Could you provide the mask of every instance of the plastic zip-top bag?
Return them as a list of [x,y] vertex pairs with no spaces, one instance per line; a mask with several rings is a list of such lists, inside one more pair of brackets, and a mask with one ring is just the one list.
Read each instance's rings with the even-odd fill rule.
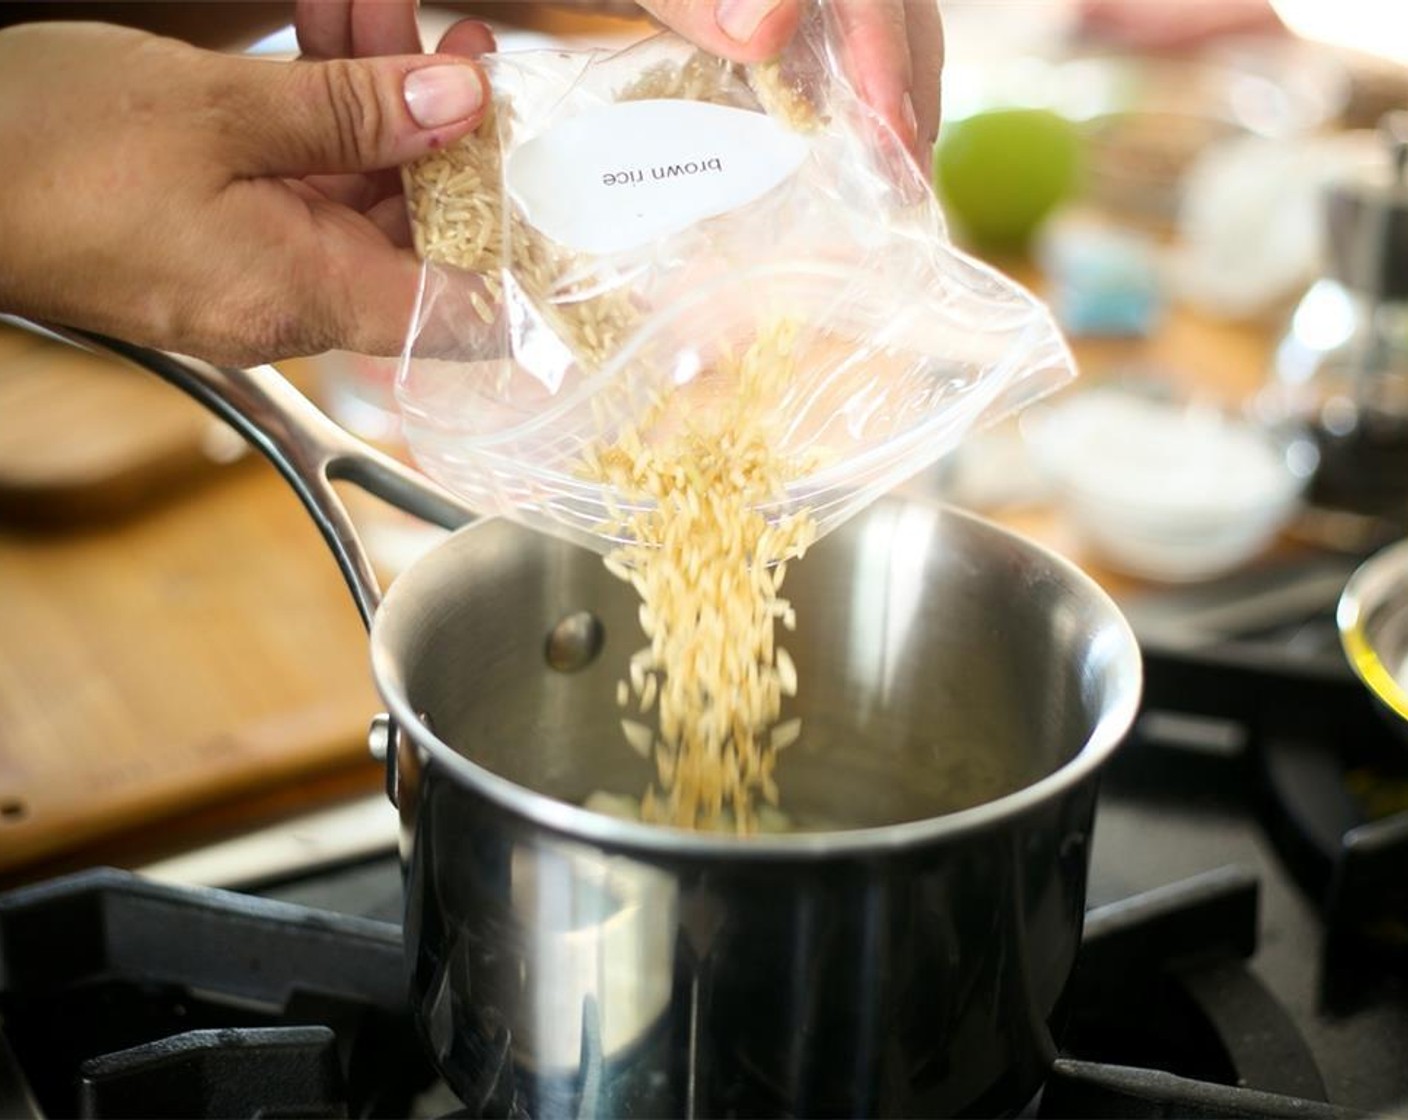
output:
[[727,459],[746,464],[746,500],[772,528],[793,527],[808,543],[953,449],[967,433],[1045,394],[1074,374],[1070,355],[1046,309],[1023,289],[950,245],[927,175],[854,91],[828,5],[817,3],[780,60],[760,66],[730,65],[664,33],[619,53],[536,51],[486,57],[494,108],[474,135],[405,169],[404,179],[424,279],[396,387],[406,439],[421,468],[486,514],[504,514],[603,550],[643,537],[642,511],[669,498],[668,467],[713,448],[721,471],[742,486]]

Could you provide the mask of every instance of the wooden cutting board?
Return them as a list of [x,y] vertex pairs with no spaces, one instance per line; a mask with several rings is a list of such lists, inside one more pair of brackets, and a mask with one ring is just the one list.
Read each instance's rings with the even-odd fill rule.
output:
[[237,795],[281,786],[365,759],[365,728],[378,707],[369,679],[366,638],[339,573],[296,499],[266,463],[252,457],[202,486],[126,519],[95,521],[73,530],[40,532],[0,521],[0,873]]
[[216,467],[245,453],[243,444],[231,430],[188,399],[143,371],[10,327],[0,325],[0,522],[50,525],[125,516],[208,478]]

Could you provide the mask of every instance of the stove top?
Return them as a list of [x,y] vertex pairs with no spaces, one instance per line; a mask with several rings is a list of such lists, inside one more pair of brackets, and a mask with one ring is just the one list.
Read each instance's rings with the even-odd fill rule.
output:
[[[1103,780],[1097,813],[1086,931],[1071,988],[1061,1057],[1026,1116],[1328,1117],[1408,1115],[1408,747],[1382,719],[1336,655],[1322,600],[1277,616],[1275,624],[1191,627],[1190,619],[1225,618],[1216,603],[1199,612],[1185,597],[1167,605],[1178,627],[1158,626],[1156,604],[1134,616],[1144,638],[1147,684],[1142,719]],[[399,870],[391,854],[238,893],[169,887],[115,871],[95,871],[0,896],[0,1116],[434,1116],[466,1114],[420,1054],[402,991]]]

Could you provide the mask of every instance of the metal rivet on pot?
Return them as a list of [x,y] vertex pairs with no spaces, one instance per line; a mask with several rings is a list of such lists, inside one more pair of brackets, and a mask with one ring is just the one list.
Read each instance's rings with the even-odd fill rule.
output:
[[550,667],[561,672],[577,671],[589,665],[600,653],[605,639],[604,627],[598,618],[589,611],[577,611],[564,616],[549,633],[546,645],[546,658]]
[[399,806],[399,761],[397,755],[397,731],[388,714],[380,713],[372,718],[368,736],[368,746],[373,759],[383,763],[385,770],[385,787],[388,798],[393,805]]
[[382,713],[372,718],[368,733],[368,748],[372,758],[379,762],[385,762],[391,745],[392,729],[389,715]]

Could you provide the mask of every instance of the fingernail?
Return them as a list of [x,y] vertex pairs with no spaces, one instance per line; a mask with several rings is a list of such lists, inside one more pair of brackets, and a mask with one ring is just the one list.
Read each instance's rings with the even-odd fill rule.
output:
[[762,22],[778,7],[780,0],[718,0],[716,8],[716,20],[719,26],[729,38],[741,44],[750,42]]
[[418,125],[427,129],[441,127],[463,120],[477,112],[483,104],[484,92],[478,72],[468,65],[446,64],[420,68],[407,75],[403,87],[403,95],[408,111]]
[[912,98],[910,93],[906,91],[902,98],[901,107],[902,118],[906,129],[906,135],[902,138],[909,147],[914,148],[918,143],[918,126],[917,117]]

